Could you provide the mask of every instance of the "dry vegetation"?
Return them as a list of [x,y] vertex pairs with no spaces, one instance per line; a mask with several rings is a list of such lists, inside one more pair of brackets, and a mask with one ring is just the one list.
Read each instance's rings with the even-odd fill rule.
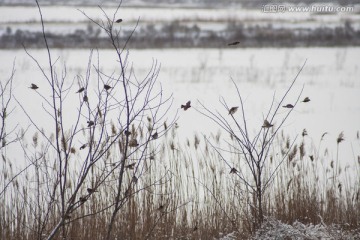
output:
[[[234,239],[250,239],[269,216],[290,224],[296,222],[339,226],[344,231],[359,235],[360,223],[360,191],[359,187],[360,159],[355,158],[351,167],[356,170],[356,176],[350,174],[341,163],[341,148],[345,138],[341,132],[335,140],[337,144],[335,160],[328,154],[330,150],[319,144],[317,148],[308,144],[311,138],[304,129],[301,139],[290,139],[281,129],[281,125],[260,130],[260,149],[267,151],[258,159],[247,158],[245,151],[239,154],[239,139],[231,130],[208,136],[195,136],[184,143],[178,141],[177,133],[183,128],[165,117],[172,98],[163,98],[161,87],[158,93],[155,86],[158,70],[155,65],[144,80],[140,81],[134,77],[132,69],[128,67],[126,45],[120,47],[114,25],[116,19],[105,14],[106,18],[103,23],[94,23],[108,32],[110,41],[118,57],[120,72],[110,74],[101,72],[99,65],[89,62],[89,69],[78,81],[80,89],[76,85],[66,86],[65,78],[57,79],[49,48],[50,75],[39,66],[54,93],[50,98],[32,89],[28,89],[44,103],[44,111],[48,113],[53,124],[53,132],[46,133],[29,113],[28,117],[35,128],[25,129],[21,126],[5,130],[13,101],[11,92],[13,75],[1,85],[2,101],[0,144],[2,157],[0,183],[0,239],[213,239],[231,233]],[[79,102],[73,105],[78,112],[71,117],[72,124],[65,124],[66,114],[62,108],[68,94],[72,94],[79,89]],[[18,165],[10,161],[7,150],[15,146],[23,157]],[[99,84],[96,90],[88,90],[91,73],[94,73]],[[261,163],[261,173],[255,168],[245,169],[253,163]],[[223,117],[235,120],[237,112],[232,113]],[[264,186],[257,179],[268,180]],[[359,133],[357,133],[356,144],[360,144]],[[227,152],[220,155],[219,148]],[[102,89],[108,84],[113,88]],[[323,135],[321,141],[329,136]],[[24,106],[16,99],[20,107]]]
[[[115,239],[208,239],[221,236],[218,234],[235,232],[238,239],[247,239],[254,233],[252,227],[252,217],[249,206],[252,196],[241,186],[238,176],[230,173],[230,168],[220,162],[218,156],[205,141],[196,136],[186,144],[176,142],[176,131],[182,131],[180,127],[168,134],[160,145],[161,147],[152,160],[148,170],[131,191],[115,222],[114,233]],[[337,171],[335,178],[332,174],[335,166],[322,148],[322,154],[313,157],[305,151],[316,152],[317,149],[308,149],[303,146],[305,140],[300,140],[300,146],[293,146],[290,154],[277,175],[271,191],[267,194],[265,202],[265,216],[272,216],[290,225],[295,222],[332,225],[336,224],[346,231],[359,231],[359,222],[360,208],[358,180],[353,181],[351,185],[336,178],[344,179],[353,178],[344,171]],[[49,212],[47,222],[42,231],[43,236],[38,236],[38,213],[47,211],[46,190],[42,186],[48,180],[44,174],[41,179],[35,179],[34,173],[42,169],[35,165],[17,178],[2,196],[1,215],[1,239],[44,239],[62,216],[58,211]],[[64,227],[66,239],[103,239],[106,234],[106,227],[109,223],[111,214],[105,208],[112,200],[112,194],[111,178],[107,184],[103,186],[84,203],[78,203],[79,207],[65,223]],[[16,174],[9,163],[3,158],[1,182],[5,183]],[[290,140],[281,134],[278,141],[283,155],[277,158],[284,157]],[[71,192],[76,184],[75,179],[70,175],[67,189]],[[210,137],[218,146],[223,136],[218,135]],[[33,149],[37,143],[33,142],[32,150],[35,156],[41,156],[43,151]],[[127,169],[125,181],[130,181],[133,170]],[[102,174],[95,168],[91,176]],[[360,170],[360,163],[358,162],[353,166]],[[86,194],[86,189],[81,189],[82,194]],[[327,176],[321,177],[321,173],[327,173]],[[242,165],[241,158],[236,164]],[[53,239],[63,238],[59,235]],[[273,168],[275,162],[268,167]],[[92,185],[90,179],[87,185]],[[42,138],[37,141],[43,142]]]

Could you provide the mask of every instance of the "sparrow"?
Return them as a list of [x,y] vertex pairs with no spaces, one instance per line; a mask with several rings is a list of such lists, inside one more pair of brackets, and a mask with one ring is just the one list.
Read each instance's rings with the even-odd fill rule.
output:
[[158,133],[156,132],[151,136],[153,140],[154,139],[157,139],[158,137]]
[[82,204],[83,203],[87,201],[87,197],[85,196],[83,196],[79,198],[79,200]]
[[88,125],[87,127],[90,127],[94,125],[94,122],[90,120],[91,121],[87,121]]
[[71,147],[70,152],[72,153],[76,153],[76,152],[75,148]]
[[87,144],[83,144],[80,148],[80,150],[82,150],[86,148]]
[[30,87],[28,87],[34,90],[38,89],[39,87],[35,84],[32,83]]
[[127,130],[125,130],[124,133],[126,136],[130,136],[131,134],[131,132]]
[[181,105],[181,109],[182,107],[184,110],[185,111],[189,108],[191,107],[191,101],[188,101],[185,105]]
[[233,115],[238,109],[238,107],[232,107],[231,109],[230,107],[229,114]]
[[311,161],[315,160],[314,159],[313,155],[311,155],[309,156]]
[[229,43],[228,46],[234,46],[240,44],[240,42],[238,41],[234,41],[236,42]]
[[273,124],[271,124],[266,120],[264,120],[264,122],[262,126],[264,128],[269,128],[273,126]]
[[129,142],[129,146],[131,147],[135,147],[139,146],[139,145],[136,139],[131,139]]
[[310,98],[309,97],[305,97],[303,101],[301,101],[305,103],[310,102]]
[[104,89],[107,90],[111,89],[112,87],[106,84],[104,84]]
[[85,89],[86,88],[82,87],[75,93],[80,93],[84,91]]
[[83,100],[84,102],[88,102],[88,98],[87,95],[84,95]]
[[305,130],[304,128],[302,134],[303,137],[308,135],[307,132],[306,128]]
[[231,167],[230,174],[234,173],[235,174],[239,171],[237,169],[233,167],[232,169]]
[[131,163],[133,164],[126,165],[125,168],[131,169],[135,169],[134,168],[136,164],[137,163]]
[[287,108],[291,108],[295,107],[291,104],[287,104],[287,105],[281,107]]
[[89,188],[87,188],[87,192],[90,194],[94,193],[95,192],[99,192],[95,189]]
[[118,19],[114,22],[119,23],[121,23],[123,20],[122,19]]

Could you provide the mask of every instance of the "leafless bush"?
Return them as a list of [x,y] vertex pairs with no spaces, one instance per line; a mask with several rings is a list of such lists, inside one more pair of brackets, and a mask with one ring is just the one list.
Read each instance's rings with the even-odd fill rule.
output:
[[[52,239],[60,234],[65,239],[72,225],[87,218],[92,218],[103,212],[111,218],[107,223],[106,239],[113,239],[113,229],[119,212],[138,192],[165,181],[169,176],[158,179],[149,178],[151,161],[157,151],[157,142],[172,126],[176,117],[169,121],[165,130],[162,126],[172,102],[172,96],[164,97],[162,87],[157,82],[160,66],[155,60],[147,75],[142,79],[138,79],[134,70],[128,60],[129,52],[127,44],[135,30],[123,42],[120,38],[119,24],[116,18],[121,2],[111,18],[100,6],[105,19],[100,23],[90,20],[107,33],[109,42],[117,57],[118,67],[111,72],[106,72],[102,70],[100,57],[94,58],[94,49],[90,53],[86,72],[76,76],[76,81],[69,81],[65,65],[60,75],[58,69],[58,58],[54,58],[49,45],[40,5],[36,0],[41,20],[43,38],[47,54],[47,66],[42,65],[24,45],[24,48],[29,57],[35,62],[45,81],[31,84],[29,91],[38,101],[43,113],[41,121],[28,110],[20,100],[15,99],[35,129],[31,150],[23,142],[22,147],[26,159],[33,167],[35,176],[31,176],[35,191],[27,189],[25,205],[33,209],[30,215],[35,220],[31,228],[36,239]],[[100,194],[106,194],[106,200],[95,212],[84,211],[83,206],[89,204]],[[43,126],[44,121],[51,124],[52,131],[48,132]],[[137,187],[142,178],[144,183]]]
[[[302,92],[302,88],[295,102],[286,104],[285,100],[288,94],[294,85],[305,64],[304,64],[278,103],[275,103],[275,94],[271,102],[271,105],[264,118],[262,126],[259,126],[258,132],[253,137],[249,131],[247,118],[241,93],[237,85],[233,83],[236,88],[240,106],[228,106],[224,98],[220,98],[220,101],[228,113],[224,114],[210,109],[204,105],[200,103],[204,110],[200,110],[199,112],[214,121],[220,127],[229,134],[233,142],[227,142],[230,150],[226,150],[216,147],[210,143],[228,167],[230,173],[237,176],[241,185],[239,185],[237,191],[241,193],[244,191],[248,199],[247,201],[248,207],[245,211],[246,215],[250,216],[249,221],[250,225],[248,227],[253,231],[262,225],[264,218],[265,198],[267,190],[274,178],[280,166],[286,158],[290,151],[294,142],[292,143],[284,157],[278,161],[275,167],[268,172],[266,171],[273,157],[269,157],[275,138],[285,122],[299,101]],[[278,112],[283,107],[289,110],[282,119],[277,119]],[[232,161],[225,155],[230,153],[233,156],[238,156],[236,162]],[[242,161],[244,161],[245,168],[236,167],[235,165],[240,166]],[[236,114],[239,108],[241,115],[240,121]],[[276,119],[278,123],[275,125]]]

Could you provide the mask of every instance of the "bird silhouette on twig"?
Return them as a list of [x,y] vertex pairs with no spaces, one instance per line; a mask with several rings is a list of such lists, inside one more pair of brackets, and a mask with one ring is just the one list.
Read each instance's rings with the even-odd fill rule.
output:
[[189,108],[191,107],[191,101],[188,101],[185,105],[181,105],[181,109],[182,107],[184,110],[185,111]]
[[86,88],[82,87],[75,93],[80,93],[84,91],[85,89]]
[[122,19],[118,19],[114,22],[119,23],[121,23],[123,20]]
[[158,137],[158,133],[156,132],[151,136],[153,140],[154,139],[157,139]]
[[30,87],[28,87],[34,90],[38,89],[39,87],[35,84],[32,83]]
[[309,97],[305,97],[303,101],[301,101],[305,103],[310,102],[310,98]]
[[90,121],[92,120],[88,121],[87,120],[88,126],[86,127],[90,127],[94,125],[94,121]]
[[95,189],[91,188],[87,188],[87,192],[90,194],[97,192],[99,192]]
[[233,167],[232,169],[231,167],[230,174],[235,174],[239,171],[237,169]]
[[80,150],[82,150],[86,148],[87,144],[83,144],[80,148]]
[[139,146],[139,145],[136,139],[134,138],[135,139],[131,139],[129,142],[129,146],[131,147],[135,147]]
[[82,203],[86,202],[88,198],[85,196],[81,196],[79,199],[80,202]]
[[263,124],[262,127],[265,128],[269,128],[273,126],[274,125],[270,123],[265,119]]
[[231,109],[230,107],[229,114],[230,116],[230,114],[233,115],[238,109],[238,107],[232,107]]
[[106,84],[104,84],[104,89],[107,90],[111,89],[112,87]]
[[285,108],[291,108],[295,107],[291,104],[288,104],[281,107]]

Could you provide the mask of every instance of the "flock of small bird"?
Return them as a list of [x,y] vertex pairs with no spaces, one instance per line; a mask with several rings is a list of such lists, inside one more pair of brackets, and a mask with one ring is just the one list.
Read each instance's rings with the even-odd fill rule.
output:
[[[90,195],[97,191],[96,189],[88,188],[87,189],[88,195],[80,197],[79,200],[82,203],[86,202]],[[270,128],[274,126],[269,121],[265,119],[263,123],[262,128]],[[191,101],[189,101],[185,103],[187,104],[181,105],[181,110],[182,108],[185,112],[186,111],[190,108],[191,108]],[[135,147],[139,146],[139,145],[136,139],[132,139],[128,142],[130,147]],[[229,110],[229,115],[232,115],[236,113],[239,107],[235,106],[236,107],[231,107]],[[136,163],[132,163],[125,166],[126,169],[133,169],[136,165]],[[237,168],[232,167],[230,171],[230,174],[237,174],[238,172]],[[89,120],[88,122],[87,120],[87,127],[90,127],[95,125],[94,121]],[[240,44],[239,40],[228,44],[228,46],[235,46]],[[28,88],[35,90],[39,88],[37,85],[32,83],[30,87]],[[287,104],[281,107],[285,108],[294,108],[294,105],[290,104]],[[111,89],[112,87],[106,84],[104,84],[104,89],[107,91]],[[156,132],[151,136],[153,140],[158,138],[158,133]],[[306,103],[310,101],[310,97],[305,97],[302,102]],[[82,87],[75,93],[80,93],[84,91],[85,89],[86,88]],[[87,148],[87,144],[83,144],[80,148],[80,150]],[[88,98],[86,94],[85,94],[83,98],[84,101],[87,102]],[[124,131],[125,135],[128,136],[131,134],[129,131]],[[118,19],[114,22],[119,23],[120,23],[124,20],[120,19]],[[64,217],[68,219],[71,217],[68,215]],[[160,211],[163,207],[162,204],[159,208]]]
[[[82,203],[86,202],[92,193],[99,192],[95,189],[91,188],[87,188],[88,195],[81,196],[79,199],[79,202]],[[130,147],[135,147],[139,146],[139,145],[136,139],[132,139],[128,142]],[[91,127],[95,125],[95,121],[90,120],[88,121],[87,122],[87,127]],[[128,169],[134,169],[136,163],[131,163],[133,164],[126,165],[125,168]],[[39,88],[36,84],[32,83],[31,84],[29,88],[35,90],[39,89]],[[76,93],[81,93],[85,91],[85,87],[82,87],[75,92]],[[107,91],[111,89],[112,87],[106,84],[104,84],[104,89]],[[151,136],[153,140],[158,138],[158,133],[156,132]],[[80,147],[80,151],[86,148],[88,144],[86,143]],[[83,98],[84,101],[87,102],[88,98],[86,94],[85,94]],[[70,219],[71,215],[68,214],[63,217],[66,219]],[[129,131],[124,131],[125,135],[128,136],[131,134]],[[120,19],[115,22],[121,22],[122,20]]]
[[[270,128],[274,126],[274,125],[270,123],[266,118],[263,123],[262,128]],[[185,111],[190,108],[191,108],[191,101],[189,101],[185,104],[180,106]],[[239,107],[237,106],[230,108],[228,114],[231,115],[235,114],[237,111]],[[238,173],[238,170],[236,168],[232,167],[230,171],[230,174],[234,174]],[[286,108],[290,108],[288,109],[294,108],[294,105],[291,104],[287,104],[281,107]],[[310,102],[310,98],[309,97],[305,97],[301,102],[305,103]],[[233,42],[235,43],[231,43],[228,45],[236,45],[240,43],[238,42]],[[306,129],[305,128],[302,134],[304,135],[302,136],[307,135]]]

